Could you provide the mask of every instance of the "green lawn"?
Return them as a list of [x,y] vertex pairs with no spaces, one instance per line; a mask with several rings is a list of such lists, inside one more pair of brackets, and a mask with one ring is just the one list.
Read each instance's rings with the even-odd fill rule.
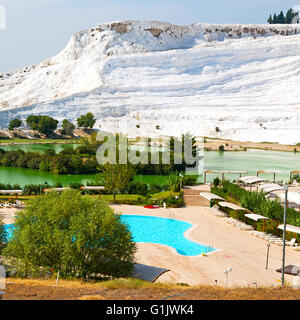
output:
[[3,144],[13,143],[16,144],[23,144],[38,143],[42,143],[61,144],[74,144],[79,143],[80,139],[44,139],[40,138],[36,139],[27,139],[15,138],[13,139],[0,139],[0,145]]
[[135,181],[139,181],[140,182],[145,183],[148,185],[150,185],[152,183],[163,185],[167,184],[169,176],[157,175],[135,175],[134,178]]
[[147,204],[147,202],[146,198],[140,195],[134,195],[123,194],[119,195],[116,195],[116,199],[114,202],[113,195],[101,195],[101,199],[106,202],[109,203],[127,204],[130,205],[139,205],[143,206]]

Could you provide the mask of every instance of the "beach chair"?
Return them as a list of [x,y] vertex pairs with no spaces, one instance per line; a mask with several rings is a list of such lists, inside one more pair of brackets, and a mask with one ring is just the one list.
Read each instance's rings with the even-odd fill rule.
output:
[[[294,247],[298,247],[300,245],[296,243],[296,239],[294,238],[289,241],[286,241],[285,245],[286,244],[288,246]],[[272,241],[272,242],[279,245],[283,245],[283,239],[279,238],[277,238]]]
[[292,238],[290,241],[286,242],[286,244],[292,247],[298,247],[299,245],[299,244],[295,242],[297,241],[296,238]]

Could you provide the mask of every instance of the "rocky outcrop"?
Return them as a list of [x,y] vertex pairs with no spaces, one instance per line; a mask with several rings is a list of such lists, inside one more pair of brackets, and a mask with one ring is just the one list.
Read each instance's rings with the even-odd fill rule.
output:
[[111,26],[111,30],[113,30],[117,32],[118,33],[123,34],[127,32],[128,28],[131,24],[132,23],[124,23],[120,22],[118,23],[112,23]]

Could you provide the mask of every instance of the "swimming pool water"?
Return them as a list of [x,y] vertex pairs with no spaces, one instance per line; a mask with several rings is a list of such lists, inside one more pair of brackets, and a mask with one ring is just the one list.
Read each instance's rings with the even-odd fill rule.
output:
[[[149,216],[127,215],[121,215],[121,221],[126,224],[127,224],[133,236],[133,240],[136,242],[152,243],[166,245],[174,248],[178,254],[186,256],[197,256],[208,252],[208,246],[202,245],[187,239],[184,235],[185,232],[192,227],[192,224],[183,221],[164,218]],[[14,225],[5,225],[5,229],[8,234],[8,239],[10,239]],[[216,249],[211,248],[210,251],[215,251]]]
[[[179,254],[187,256],[196,256],[208,252],[208,246],[202,245],[187,239],[184,235],[185,232],[192,227],[192,224],[183,221],[157,217],[149,216],[127,215],[122,215],[121,220],[128,225],[132,233],[135,242],[143,242],[167,245],[174,248]],[[215,252],[215,249],[210,250]]]

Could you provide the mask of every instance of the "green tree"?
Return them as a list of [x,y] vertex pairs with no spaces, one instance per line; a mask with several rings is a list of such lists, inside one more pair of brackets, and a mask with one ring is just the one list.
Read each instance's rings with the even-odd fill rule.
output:
[[38,130],[38,124],[41,118],[41,116],[37,116],[31,115],[33,116],[28,116],[26,120],[27,125],[33,130]]
[[280,24],[285,24],[286,23],[286,19],[284,14],[282,10],[278,16],[277,23]]
[[293,10],[291,9],[290,8],[287,12],[286,17],[286,22],[287,24],[291,24],[294,16],[293,14]]
[[41,133],[45,134],[47,136],[51,135],[57,128],[58,122],[58,121],[48,116],[42,116],[38,124],[38,128],[37,130]]
[[[293,19],[297,16],[298,18],[298,13],[296,12],[291,8],[287,11],[286,18],[286,22],[287,24],[291,24],[293,23]],[[299,23],[298,19],[296,22],[297,23]]]
[[62,123],[62,133],[65,135],[72,136],[75,128],[75,125],[71,122],[66,119],[64,119]]
[[114,202],[116,199],[116,195],[120,190],[125,188],[128,183],[133,180],[134,174],[134,169],[132,165],[126,164],[111,164],[107,163],[107,164],[102,165],[101,169],[104,170],[98,176],[98,180],[100,184],[104,186],[107,191],[112,193],[114,197]]
[[12,238],[4,250],[3,255],[9,264],[25,276],[38,274],[42,271],[49,272],[51,268],[60,272],[61,277],[97,278],[106,277],[120,277],[129,276],[132,270],[136,245],[132,240],[132,236],[127,226],[122,223],[120,218],[108,205],[97,199],[83,196],[77,190],[70,190],[60,194],[53,192],[35,199],[22,211],[18,213]]
[[22,121],[21,120],[16,118],[16,119],[11,120],[9,126],[9,130],[15,130],[13,129],[18,128],[22,125]]
[[57,129],[58,121],[48,116],[42,116],[38,115],[40,116],[29,116],[26,120],[27,125],[33,130],[36,130],[45,135],[48,136],[50,135]]
[[270,15],[267,21],[269,24],[273,24],[273,22],[272,15]]
[[221,180],[217,177],[213,180],[213,185],[216,189],[221,183]]
[[276,12],[273,16],[273,24],[275,24],[279,23],[278,20],[278,16],[277,18]]
[[77,123],[78,127],[82,127],[86,129],[89,128],[93,128],[94,125],[96,121],[93,114],[91,113],[87,113],[86,115],[82,115],[77,119]]

